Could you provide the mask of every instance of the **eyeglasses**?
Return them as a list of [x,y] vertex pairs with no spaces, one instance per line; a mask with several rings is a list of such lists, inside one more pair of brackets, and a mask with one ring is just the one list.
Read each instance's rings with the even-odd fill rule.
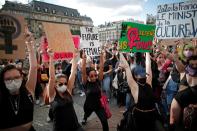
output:
[[97,79],[98,75],[96,74],[92,74],[94,75],[90,75],[90,78],[92,78],[96,77]]
[[68,85],[67,84],[67,83],[59,83],[58,86]]
[[4,82],[8,84],[14,82],[12,81],[19,82],[17,81],[21,80],[21,76],[15,76],[17,77],[9,78],[4,79]]

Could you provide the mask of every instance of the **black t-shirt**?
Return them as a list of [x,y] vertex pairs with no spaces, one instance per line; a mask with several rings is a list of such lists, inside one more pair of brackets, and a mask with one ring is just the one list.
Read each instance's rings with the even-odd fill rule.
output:
[[64,94],[64,98],[60,97],[58,93],[56,91],[56,95],[54,100],[52,104],[53,120],[53,131],[73,131],[77,130],[80,126],[78,122],[78,119],[75,111],[73,105],[73,101],[71,95],[70,95],[67,90]]
[[[33,121],[33,98],[30,93],[29,93],[25,87],[21,87],[20,91],[20,95],[16,96],[15,97],[11,96],[6,97],[1,94],[2,93],[1,90],[0,91],[1,92],[0,95],[2,95],[0,99],[0,129],[5,129],[15,127],[21,125],[26,124]],[[17,100],[18,108],[18,112],[19,113],[15,114],[15,111],[17,111],[16,107],[14,104],[14,99]]]
[[152,89],[150,85],[146,83],[144,86],[142,86],[138,84],[139,88],[139,93],[138,98],[137,107],[142,110],[150,110],[154,108],[155,108],[155,99]]
[[91,82],[87,81],[87,82],[84,86],[86,94],[86,96],[85,107],[93,109],[98,109],[101,105],[100,101],[101,95],[101,88],[99,80],[95,81],[97,82]]
[[111,60],[106,60],[104,64],[104,70],[102,71],[107,72],[109,69],[110,64],[112,66]]

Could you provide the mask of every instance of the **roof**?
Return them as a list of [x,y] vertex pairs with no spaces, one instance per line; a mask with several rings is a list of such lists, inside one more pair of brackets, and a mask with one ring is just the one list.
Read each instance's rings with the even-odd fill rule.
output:
[[93,20],[89,17],[85,16],[80,16],[82,20],[91,21]]
[[92,19],[89,17],[85,16],[81,16],[77,9],[74,9],[62,6],[52,4],[44,2],[33,0],[32,2],[28,4],[24,4],[16,2],[9,1],[5,1],[5,4],[3,5],[1,10],[11,10],[16,11],[29,12],[33,11],[34,12],[46,13],[51,14],[63,16],[73,17],[82,19],[84,21],[88,21],[92,22]]
[[74,9],[66,7],[61,6],[48,3],[44,2],[38,1],[33,0],[31,3],[32,7],[33,7],[34,11],[45,13],[53,13],[59,15],[64,15],[74,17],[79,17],[80,15],[80,14],[77,9]]
[[31,6],[27,4],[17,3],[18,2],[5,1],[5,4],[3,5],[1,10],[16,10],[26,12],[30,12],[32,8],[31,7]]

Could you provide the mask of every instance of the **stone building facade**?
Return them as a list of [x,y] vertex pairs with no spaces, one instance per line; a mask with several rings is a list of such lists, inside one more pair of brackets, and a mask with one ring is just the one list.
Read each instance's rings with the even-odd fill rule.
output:
[[42,32],[42,22],[50,22],[55,23],[68,24],[70,27],[72,34],[77,35],[75,34],[80,34],[80,27],[83,26],[93,26],[93,22],[91,18],[86,16],[81,16],[77,9],[74,9],[57,5],[56,5],[34,0],[28,4],[23,4],[15,2],[7,1],[5,3],[0,10],[1,14],[2,13],[19,14],[25,17],[25,19],[30,26],[31,31],[34,33],[35,33],[36,38],[39,38]]

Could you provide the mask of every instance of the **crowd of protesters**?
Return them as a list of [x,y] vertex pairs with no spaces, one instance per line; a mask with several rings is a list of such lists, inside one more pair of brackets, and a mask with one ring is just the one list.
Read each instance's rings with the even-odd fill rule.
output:
[[[5,131],[35,131],[32,125],[33,121],[33,112],[34,104],[40,104],[40,106],[46,104],[50,106],[48,119],[53,121],[53,131],[83,131],[81,124],[85,125],[92,112],[95,112],[101,122],[104,131],[109,131],[108,120],[100,100],[102,93],[106,94],[109,104],[112,98],[117,98],[117,107],[125,106],[124,116],[117,128],[120,131],[145,131],[143,130],[160,131],[166,130],[173,131],[197,131],[197,46],[196,40],[186,41],[181,41],[171,46],[160,45],[160,41],[155,40],[153,48],[151,53],[123,53],[118,50],[118,42],[103,45],[101,55],[96,57],[86,56],[83,50],[76,51],[72,60],[62,60],[54,62],[53,57],[53,51],[48,48],[49,62],[42,62],[42,51],[39,47],[36,51],[34,47],[35,42],[30,32],[27,32],[26,43],[29,55],[29,72],[23,70],[23,61],[2,61],[1,66],[0,80],[1,84],[0,93],[0,130]],[[79,122],[73,106],[72,94],[75,87],[79,88],[82,98],[85,94],[86,98],[84,105],[84,115],[82,123]],[[130,120],[125,123],[125,119]]]

